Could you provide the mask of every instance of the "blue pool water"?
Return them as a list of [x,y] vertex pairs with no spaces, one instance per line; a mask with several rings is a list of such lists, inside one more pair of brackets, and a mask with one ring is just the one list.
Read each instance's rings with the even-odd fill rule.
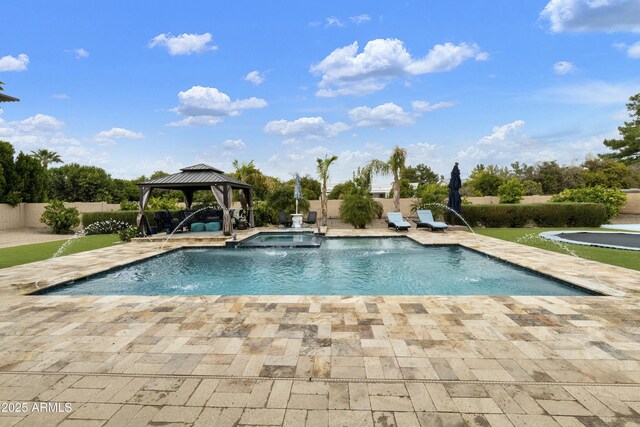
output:
[[67,295],[504,295],[587,295],[582,291],[458,246],[425,247],[405,238],[349,238],[343,239],[326,239],[320,248],[182,249],[51,290],[48,294]]
[[318,247],[322,242],[322,236],[317,236],[312,232],[291,232],[289,233],[260,233],[246,240],[239,243],[238,247],[246,248],[247,247]]

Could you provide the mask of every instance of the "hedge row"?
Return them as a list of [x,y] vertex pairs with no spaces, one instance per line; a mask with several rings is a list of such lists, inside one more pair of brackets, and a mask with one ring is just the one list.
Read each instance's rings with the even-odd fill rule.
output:
[[471,227],[481,226],[494,228],[499,227],[510,227],[514,228],[523,227],[597,227],[607,222],[607,215],[605,207],[601,204],[591,203],[546,203],[542,204],[530,204],[464,205],[462,209],[462,215]]

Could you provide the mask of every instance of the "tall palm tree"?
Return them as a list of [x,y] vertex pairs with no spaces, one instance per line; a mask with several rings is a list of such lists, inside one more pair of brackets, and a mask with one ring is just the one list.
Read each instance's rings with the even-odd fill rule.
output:
[[54,163],[63,163],[59,154],[53,151],[50,151],[46,149],[40,149],[36,151],[31,151],[31,156],[35,158],[40,161],[45,170],[47,169],[49,164]]
[[317,172],[320,178],[322,184],[320,197],[322,218],[322,225],[325,226],[327,225],[327,181],[329,177],[329,166],[339,158],[335,155],[328,157],[325,155],[325,159],[317,158]]
[[392,152],[390,159],[386,162],[375,159],[370,162],[367,167],[371,169],[372,172],[383,175],[387,175],[391,174],[393,177],[393,190],[394,208],[398,213],[400,210],[400,189],[401,173],[406,167],[405,163],[407,155],[406,149],[395,146]]

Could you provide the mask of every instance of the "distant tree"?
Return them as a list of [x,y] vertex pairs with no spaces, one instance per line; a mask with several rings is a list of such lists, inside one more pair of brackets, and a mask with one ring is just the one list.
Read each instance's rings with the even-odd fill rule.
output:
[[517,161],[511,164],[512,175],[516,177],[522,181],[529,180],[533,180],[535,168],[526,164],[521,164]]
[[640,163],[640,93],[629,97],[630,102],[626,104],[631,120],[627,122],[624,122],[624,126],[618,127],[622,139],[612,139],[603,141],[604,145],[613,150],[614,152],[601,155],[601,157],[611,159],[618,160],[628,165]]
[[576,166],[561,166],[560,169],[562,189],[569,189],[578,188],[584,186],[586,181],[585,171],[582,167]]
[[40,149],[35,151],[31,151],[31,156],[39,161],[45,170],[48,169],[49,164],[56,163],[63,163],[62,159],[58,153],[45,149]]
[[405,165],[407,153],[406,149],[395,146],[390,157],[386,162],[375,159],[370,162],[367,167],[371,172],[378,174],[387,175],[391,174],[393,177],[394,210],[398,212],[400,209],[400,185],[401,173],[407,167]]
[[480,196],[496,196],[499,186],[503,183],[506,178],[507,172],[506,168],[502,168],[492,165],[487,166],[480,164],[473,169],[467,182],[467,186],[471,187],[473,194]]
[[[267,203],[275,212],[284,211],[289,214],[295,213],[294,185],[292,180],[274,189],[267,197]],[[299,202],[299,207],[300,211],[305,213],[309,211],[309,203],[303,188],[303,198]]]
[[300,182],[302,190],[307,192],[307,196],[309,200],[319,200],[321,195],[321,183],[317,180],[308,175],[300,177]]
[[111,192],[113,201],[119,203],[123,201],[139,201],[140,194],[139,193],[139,187],[134,180],[127,180],[114,178],[112,181],[112,188]]
[[543,193],[546,194],[556,194],[563,190],[562,169],[556,161],[546,161],[536,164],[535,171],[534,180],[538,182],[542,185]]
[[423,164],[419,164],[415,167],[417,174],[418,180],[413,182],[418,182],[418,184],[426,184],[437,183],[443,178],[433,171],[429,166]]
[[541,184],[535,181],[531,180],[525,180],[521,182],[523,187],[524,193],[524,195],[530,196],[531,195],[539,195],[543,193]]
[[617,162],[610,159],[594,158],[588,158],[582,165],[586,170],[584,173],[585,182],[587,186],[592,186],[601,185],[610,188],[628,188],[631,177],[631,172],[628,166],[621,162]]
[[254,199],[259,200],[265,200],[270,192],[274,190],[279,184],[278,180],[272,177],[263,174],[254,164],[253,160],[247,163],[245,162],[240,163],[238,160],[234,160],[233,164],[235,171],[230,175],[253,186],[252,189]]
[[426,209],[431,210],[435,218],[443,218],[446,211],[446,202],[449,194],[449,190],[447,186],[438,185],[437,183],[432,183],[421,186],[417,195],[418,199],[412,206],[412,211],[416,211],[420,209]]
[[111,178],[104,169],[93,166],[83,166],[76,163],[71,163],[57,168],[49,169],[49,198],[72,202],[80,202],[111,201],[112,182]]
[[7,203],[14,206],[20,202],[19,192],[16,187],[17,176],[15,171],[14,154],[15,152],[13,146],[8,142],[0,141],[0,203]]
[[20,192],[20,197],[22,202],[31,203],[40,203],[45,201],[46,197],[46,191],[47,177],[45,169],[38,160],[33,157],[20,152],[17,157],[15,162],[16,180],[16,190]]
[[[415,197],[416,191],[413,187],[408,179],[402,178],[400,181],[400,198],[410,198]],[[394,191],[393,189],[388,193],[387,198],[392,198],[394,195]]]
[[355,184],[350,180],[343,183],[335,185],[332,190],[328,195],[328,200],[335,200],[343,198],[345,194],[355,189]]
[[316,159],[317,163],[317,167],[316,169],[321,182],[321,188],[320,199],[321,205],[322,225],[325,226],[327,225],[327,201],[328,197],[327,192],[327,182],[329,178],[329,169],[332,163],[338,159],[338,156],[333,155],[329,157],[325,155],[324,159],[318,158]]

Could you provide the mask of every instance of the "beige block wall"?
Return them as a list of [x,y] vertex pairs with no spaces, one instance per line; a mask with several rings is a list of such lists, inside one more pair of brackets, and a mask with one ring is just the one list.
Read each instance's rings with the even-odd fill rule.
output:
[[[47,203],[21,203],[14,207],[6,204],[0,204],[0,230],[16,229],[21,228],[33,228],[48,227],[39,221]],[[92,203],[65,203],[65,206],[77,208],[80,213],[115,211],[119,210],[119,205],[100,202]]]

